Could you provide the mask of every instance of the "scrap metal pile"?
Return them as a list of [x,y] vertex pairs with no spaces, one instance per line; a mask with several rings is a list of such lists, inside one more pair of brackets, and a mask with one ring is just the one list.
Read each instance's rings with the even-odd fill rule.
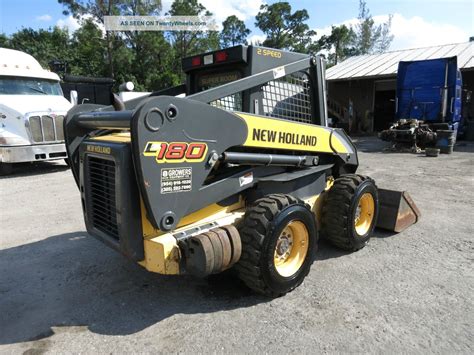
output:
[[431,147],[435,146],[437,139],[437,133],[432,130],[429,126],[422,121],[415,119],[400,119],[391,126],[390,128],[379,133],[379,138],[385,141],[392,142],[392,144],[389,150],[411,152],[418,153],[427,147]]

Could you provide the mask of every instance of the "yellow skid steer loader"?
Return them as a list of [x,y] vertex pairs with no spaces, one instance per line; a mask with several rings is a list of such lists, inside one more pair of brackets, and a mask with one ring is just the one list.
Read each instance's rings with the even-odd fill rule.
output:
[[67,148],[72,170],[81,194],[85,222],[88,232],[150,271],[165,274],[193,274],[201,277],[234,268],[241,279],[253,290],[273,297],[283,295],[298,286],[309,272],[320,236],[340,248],[355,251],[365,246],[379,220],[382,227],[400,231],[417,220],[420,214],[408,195],[379,189],[371,178],[356,174],[358,159],[356,148],[343,130],[327,127],[324,62],[318,57],[253,46],[237,46],[223,50],[195,56],[182,60],[187,83],[123,103],[117,99],[113,106],[79,105],[70,110],[64,122]]

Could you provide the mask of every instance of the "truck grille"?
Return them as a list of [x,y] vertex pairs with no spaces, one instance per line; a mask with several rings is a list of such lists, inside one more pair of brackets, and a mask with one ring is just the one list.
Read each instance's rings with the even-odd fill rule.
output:
[[98,230],[118,240],[119,238],[117,219],[115,183],[115,165],[114,161],[88,156],[89,185],[89,195],[91,203],[91,209],[92,225]]
[[29,116],[29,125],[31,134],[34,142],[39,143],[45,142],[64,141],[63,123],[64,117],[63,115],[43,115],[41,116]]

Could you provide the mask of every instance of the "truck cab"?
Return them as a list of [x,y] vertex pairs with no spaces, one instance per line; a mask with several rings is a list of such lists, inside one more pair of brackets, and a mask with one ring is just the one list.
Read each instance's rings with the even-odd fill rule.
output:
[[66,113],[73,105],[63,97],[58,75],[42,68],[38,61],[30,55],[20,51],[0,48],[0,174],[7,174],[11,172],[13,164],[22,162],[45,161],[68,158],[64,142],[63,121]]
[[416,119],[424,122],[429,125],[431,129],[449,129],[461,132],[463,127],[461,112],[461,104],[462,82],[461,72],[458,67],[456,57],[425,60],[400,62],[398,67],[397,84],[396,111],[396,119]]

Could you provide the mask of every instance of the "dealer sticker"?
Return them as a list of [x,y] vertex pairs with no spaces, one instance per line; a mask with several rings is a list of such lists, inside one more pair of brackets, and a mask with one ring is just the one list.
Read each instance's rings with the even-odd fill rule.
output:
[[192,190],[192,167],[181,167],[179,168],[165,168],[161,169],[161,194],[172,193],[184,192]]

